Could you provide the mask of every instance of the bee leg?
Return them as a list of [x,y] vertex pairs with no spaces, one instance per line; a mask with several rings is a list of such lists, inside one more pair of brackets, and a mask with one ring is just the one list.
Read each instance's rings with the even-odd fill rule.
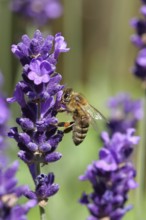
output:
[[70,121],[72,122],[66,122],[64,128],[65,126],[64,133],[70,133],[68,132],[72,131],[74,123],[74,121]]
[[73,127],[72,125],[64,129],[64,133],[70,133],[68,132],[72,131]]
[[67,133],[71,131],[74,123],[74,121],[70,121],[72,122],[59,122],[58,125],[60,127],[64,127],[64,133]]
[[70,121],[72,122],[60,122],[56,125],[59,127],[62,127],[67,128],[73,125],[74,123],[74,121]]

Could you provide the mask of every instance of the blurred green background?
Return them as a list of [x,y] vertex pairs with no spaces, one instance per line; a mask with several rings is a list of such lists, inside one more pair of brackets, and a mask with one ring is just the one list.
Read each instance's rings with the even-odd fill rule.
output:
[[[133,98],[143,98],[143,92],[140,81],[135,78],[130,71],[136,55],[137,50],[130,42],[130,35],[134,32],[128,23],[132,17],[139,16],[140,0],[130,1],[124,0],[120,1],[114,0],[62,0],[64,11],[63,16],[53,21],[41,30],[51,35],[61,31],[71,49],[67,54],[61,55],[58,64],[57,71],[63,75],[62,83],[72,88],[76,91],[82,92],[88,99],[91,104],[92,104],[108,117],[108,110],[106,104],[109,97],[115,95],[120,92],[129,92]],[[83,220],[89,215],[87,210],[78,203],[81,193],[84,191],[91,192],[90,184],[78,181],[78,176],[83,174],[88,164],[97,158],[98,154],[98,150],[102,145],[99,140],[97,133],[91,128],[84,142],[80,146],[75,147],[72,141],[71,134],[65,136],[58,149],[63,154],[63,158],[59,161],[43,168],[44,172],[54,171],[56,178],[55,182],[60,184],[60,191],[54,197],[50,198],[46,208],[47,216],[47,220],[55,220],[59,218],[61,220]],[[28,33],[31,38],[33,31],[38,27],[20,20],[17,16],[11,13],[8,7],[7,0],[0,0],[0,68],[5,78],[4,92],[11,97],[16,82],[20,79],[21,74],[21,70],[18,62],[11,53],[10,48],[12,43],[18,43],[22,34]],[[123,219],[130,220],[145,219],[146,215],[145,207],[145,198],[140,197],[139,189],[129,195],[131,199],[128,201],[134,205],[134,209],[127,214]],[[22,184],[29,184],[33,190],[33,183],[25,165],[20,160],[20,168],[17,176]],[[12,161],[16,159],[17,149],[15,141],[11,141],[9,153]],[[10,122],[10,126],[14,126],[15,117],[19,116],[19,110],[17,105],[13,105],[12,110],[12,115],[14,119]],[[34,208],[28,215],[29,220],[33,219],[39,220],[38,208]],[[69,117],[65,115],[59,115],[60,119],[69,120]],[[137,150],[134,162],[139,166],[137,162]]]

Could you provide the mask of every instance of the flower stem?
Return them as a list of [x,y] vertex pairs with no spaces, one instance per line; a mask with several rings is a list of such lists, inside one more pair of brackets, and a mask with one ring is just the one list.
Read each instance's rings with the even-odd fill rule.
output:
[[41,173],[40,164],[41,163],[36,163],[36,170],[37,176]]
[[45,209],[43,207],[39,206],[40,214],[41,218],[39,219],[43,220],[47,220],[46,219]]
[[[42,220],[46,220],[46,216],[45,209],[43,207],[39,206],[40,215],[40,219]],[[38,105],[37,112],[37,118],[39,121],[40,117],[41,113],[40,115],[41,109],[41,103],[38,99],[38,103],[37,107]],[[37,176],[41,174],[41,170],[40,163],[36,163],[36,170]]]
[[[40,220],[46,220],[46,216],[45,209],[43,207],[39,206],[40,216]],[[41,172],[40,163],[37,163],[36,166],[36,170],[38,176]]]

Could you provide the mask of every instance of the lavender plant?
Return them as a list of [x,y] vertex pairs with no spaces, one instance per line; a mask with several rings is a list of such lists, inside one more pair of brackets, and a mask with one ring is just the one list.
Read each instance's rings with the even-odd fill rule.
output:
[[[35,191],[27,191],[26,196],[37,200],[40,206],[44,206],[50,196],[54,195],[59,189],[59,185],[54,183],[54,173],[45,174],[41,174],[40,165],[46,165],[50,163],[58,161],[62,155],[56,151],[59,143],[62,139],[63,135],[62,131],[58,130],[57,123],[58,122],[56,115],[60,106],[60,101],[62,93],[63,85],[59,85],[62,78],[60,74],[56,72],[56,66],[60,53],[67,52],[69,50],[63,36],[59,33],[54,36],[48,35],[45,39],[38,29],[34,34],[34,36],[31,40],[27,35],[22,36],[22,42],[18,43],[18,45],[12,45],[12,51],[20,61],[22,65],[22,80],[16,85],[13,97],[8,99],[9,103],[17,102],[20,105],[22,116],[16,119],[17,124],[21,127],[21,133],[16,126],[10,129],[9,137],[14,138],[17,143],[19,148],[18,157],[22,159],[28,166],[35,183]],[[41,208],[42,215],[44,214]]]
[[[8,161],[8,157],[6,156],[7,142],[6,144],[7,124],[8,120],[10,116],[10,110],[8,109],[8,105],[5,98],[3,94],[1,92],[0,97],[0,148],[0,219],[3,220],[12,220],[17,219],[24,220],[26,219],[26,215],[30,209],[36,205],[37,201],[37,200],[34,199],[29,201],[22,205],[19,205],[18,202],[19,198],[23,196],[26,191],[30,191],[28,187],[29,186],[17,186],[16,172],[17,172],[19,165],[17,161],[13,162],[10,167],[7,167]],[[1,73],[0,75],[0,84],[2,87],[3,81],[3,77]]]
[[83,193],[83,194],[80,200],[81,204],[86,205],[91,215],[86,219],[91,220],[119,220],[133,207],[130,205],[126,206],[125,204],[128,199],[128,192],[132,189],[134,189],[138,186],[134,179],[136,175],[136,171],[130,159],[134,149],[134,145],[138,144],[139,140],[139,137],[134,135],[135,130],[138,120],[140,120],[143,114],[142,109],[142,104],[140,100],[133,101],[129,95],[123,93],[109,99],[108,106],[111,110],[111,114],[109,118],[109,125],[108,123],[109,132],[102,132],[101,137],[103,141],[103,146],[99,152],[99,159],[92,162],[92,164],[88,166],[86,171],[84,175],[80,176],[80,181],[89,181],[91,184],[94,191],[89,194]]
[[[51,172],[47,174],[41,173],[40,167],[59,160],[63,156],[58,151],[58,146],[63,137],[63,132],[59,130],[57,126],[58,120],[56,117],[57,113],[60,108],[60,102],[64,86],[60,84],[62,78],[60,74],[56,72],[56,67],[60,53],[65,52],[69,50],[63,36],[59,33],[54,36],[49,35],[45,39],[38,29],[31,40],[27,35],[22,36],[22,41],[16,45],[12,45],[12,52],[20,61],[22,68],[22,80],[16,84],[13,97],[8,99],[9,103],[17,102],[21,110],[21,116],[16,119],[18,126],[10,129],[9,137],[15,139],[19,148],[18,157],[25,162],[29,169],[35,184],[35,189],[31,190],[26,186],[17,187],[15,175],[18,168],[18,163],[16,162],[9,168],[0,167],[0,219],[12,220],[15,219],[26,219],[26,215],[29,210],[37,204],[42,208],[46,205],[49,197],[55,195],[59,189],[59,185],[54,183],[55,175]],[[139,137],[134,135],[137,122],[142,116],[141,102],[138,100],[134,101],[126,94],[121,94],[115,98],[111,98],[109,102],[109,107],[111,111],[110,123],[108,124],[109,134],[104,131],[101,135],[103,142],[103,146],[99,152],[99,159],[89,165],[85,174],[79,178],[83,181],[88,180],[91,184],[94,191],[89,194],[83,193],[80,202],[87,207],[91,215],[87,220],[119,220],[133,207],[130,205],[126,205],[129,190],[137,188],[137,184],[134,179],[136,175],[136,171],[130,159],[135,146],[139,141]],[[62,7],[59,0],[11,0],[11,6],[13,11],[33,20],[36,24],[43,25],[62,14]],[[133,19],[131,23],[137,32],[131,39],[133,43],[141,49],[136,59],[133,69],[133,73],[142,80],[145,89],[146,66],[145,59],[146,53],[145,49],[146,41],[146,28],[145,19]],[[18,205],[17,200],[24,194],[29,200],[25,205]],[[146,17],[146,1],[142,0],[143,5],[140,12]],[[6,115],[5,107],[2,107],[2,112],[0,112],[0,119]],[[44,209],[40,208],[42,219],[44,218]],[[0,98],[0,108],[2,102]],[[1,162],[0,165],[5,163]],[[0,138],[0,144],[2,143]]]
[[41,26],[47,23],[47,21],[49,21],[57,18],[61,16],[63,9],[60,0],[22,0],[10,0],[11,4],[11,8],[13,12],[17,13],[24,16],[25,18],[33,20],[35,23],[41,25]]
[[128,199],[128,194],[129,190],[133,189],[138,186],[134,179],[136,175],[136,172],[133,165],[129,159],[133,151],[134,147],[139,141],[139,137],[134,136],[134,129],[128,129],[125,134],[118,132],[114,133],[112,137],[110,138],[107,132],[103,132],[101,136],[104,144],[103,148],[99,152],[99,160],[93,161],[91,165],[89,165],[84,175],[80,176],[80,180],[84,181],[87,180],[92,184],[93,192],[89,194],[83,193],[83,194],[80,200],[81,204],[86,205],[91,215],[86,219],[91,220],[120,220],[125,214],[128,211],[133,207],[129,205],[125,207],[125,204]]
[[132,70],[133,70],[133,74],[139,79],[140,79],[142,83],[142,87],[144,91],[144,96],[143,101],[144,103],[143,108],[144,106],[144,111],[143,128],[142,135],[141,133],[142,139],[142,144],[139,153],[139,182],[140,186],[139,193],[140,200],[142,200],[143,194],[144,192],[145,194],[145,178],[143,174],[143,167],[145,167],[146,163],[146,138],[145,134],[146,126],[145,120],[146,122],[146,2],[145,0],[141,0],[142,5],[140,9],[140,13],[142,14],[142,18],[134,18],[131,20],[131,24],[133,28],[134,28],[136,33],[132,35],[131,40],[134,44],[139,50],[135,60],[134,66]]
[[145,17],[143,18],[133,18],[131,21],[131,26],[135,29],[136,33],[132,35],[131,40],[134,44],[134,45],[140,49],[136,58],[134,67],[133,68],[133,72],[135,76],[142,80],[144,87],[145,90],[146,69],[146,64],[145,60],[146,56],[146,21],[145,19],[146,15],[146,2],[143,0],[141,0],[142,4],[142,6],[140,9],[141,14]]
[[[139,100],[132,100],[129,95],[124,93],[111,98],[108,103],[111,113],[108,126],[109,132],[102,132],[101,137],[103,141],[103,146],[99,152],[99,156],[98,160],[93,161],[88,167],[84,175],[80,176],[80,181],[88,181],[91,183],[93,191],[89,194],[83,193],[79,203],[85,205],[88,209],[91,215],[86,219],[91,220],[121,220],[124,216],[132,207],[131,205],[125,205],[128,200],[128,193],[131,189],[135,189],[137,187],[137,183],[135,182],[136,172],[135,168],[130,159],[134,149],[134,146],[138,144],[140,139],[138,136],[134,136],[135,129],[138,121],[143,117],[142,102]],[[132,40],[137,46],[141,48],[145,47],[145,43],[146,25],[145,20],[132,19],[132,24],[137,30],[137,34],[132,36]],[[135,67],[133,69],[135,75],[145,82],[146,76],[145,49],[142,49],[139,53],[135,63]],[[142,6],[141,11],[146,17],[146,2],[143,1],[144,6]]]
[[0,219],[3,220],[16,220],[14,219],[26,220],[27,218],[26,216],[29,210],[34,207],[37,203],[37,200],[33,199],[28,201],[24,204],[18,204],[18,201],[20,197],[24,196],[25,192],[30,190],[29,189],[28,186],[17,186],[17,182],[18,182],[15,176],[18,169],[18,165],[19,165],[17,161],[16,161],[8,168],[0,167]]

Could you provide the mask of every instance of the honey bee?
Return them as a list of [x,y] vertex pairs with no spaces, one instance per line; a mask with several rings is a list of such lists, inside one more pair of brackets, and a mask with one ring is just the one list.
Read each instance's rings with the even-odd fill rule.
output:
[[84,96],[76,92],[74,92],[72,88],[65,88],[61,100],[61,102],[65,108],[65,109],[61,111],[65,111],[72,114],[73,118],[73,121],[68,123],[69,122],[65,123],[62,122],[58,125],[66,127],[65,128],[64,131],[66,133],[71,131],[73,132],[73,136],[72,136],[74,144],[78,146],[81,142],[82,143],[86,136],[89,128],[90,123],[92,124],[95,129],[96,129],[96,120],[105,119],[106,121],[106,119],[98,110],[88,103],[88,102]]

